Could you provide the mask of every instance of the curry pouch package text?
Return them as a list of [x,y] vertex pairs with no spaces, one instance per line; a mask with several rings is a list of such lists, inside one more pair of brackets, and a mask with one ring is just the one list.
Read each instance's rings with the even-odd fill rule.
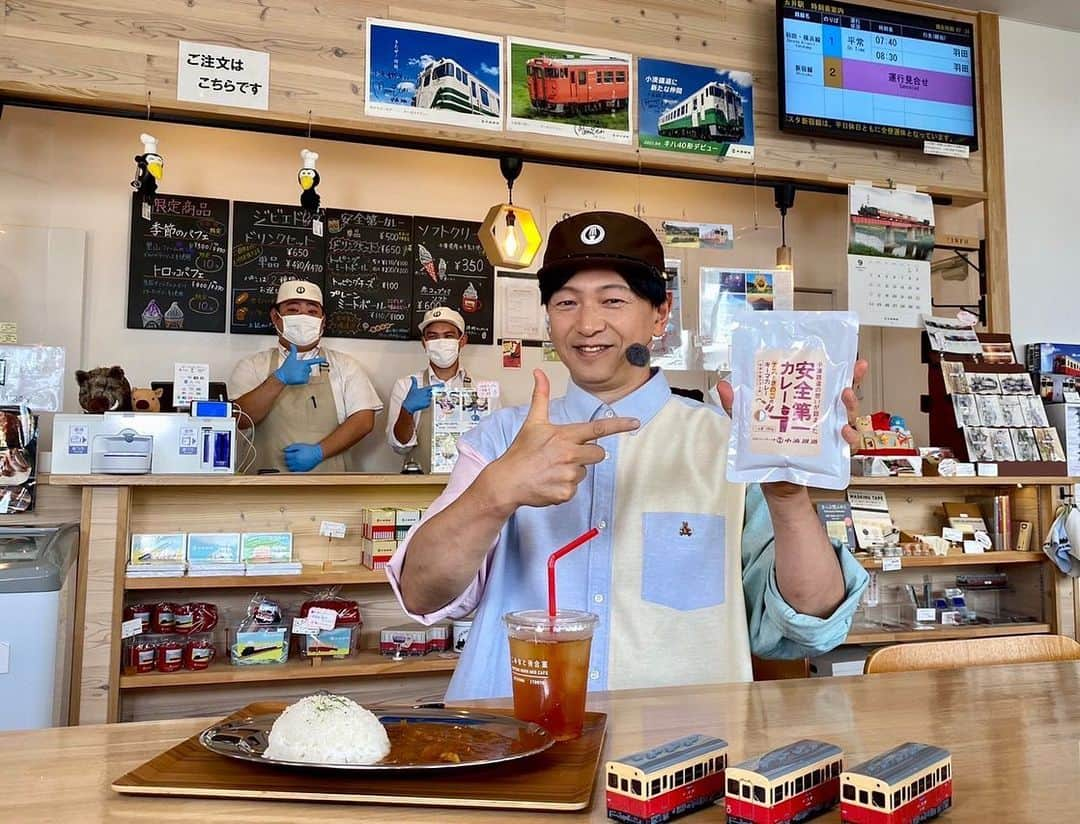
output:
[[858,347],[858,316],[850,312],[754,311],[739,314],[733,331],[731,380],[734,390],[733,418],[727,465],[727,479],[732,482],[787,482],[830,489],[846,489],[850,478],[850,448],[840,432],[848,417],[840,395],[851,384]]

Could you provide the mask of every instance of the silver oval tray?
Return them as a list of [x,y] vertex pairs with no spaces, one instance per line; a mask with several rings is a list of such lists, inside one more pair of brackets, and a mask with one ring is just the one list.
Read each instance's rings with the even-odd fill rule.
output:
[[[506,716],[460,710],[433,709],[384,708],[371,710],[388,729],[391,739],[391,753],[384,762],[366,765],[285,761],[263,757],[271,728],[278,714],[259,715],[221,723],[204,730],[199,737],[199,743],[208,750],[225,757],[271,766],[379,772],[392,771],[457,769],[504,763],[534,755],[544,751],[554,744],[552,736],[539,725]],[[403,723],[410,724],[434,724],[455,726],[461,729],[464,742],[472,729],[499,737],[488,742],[499,754],[485,757],[464,758],[459,762],[435,760],[402,760],[395,755],[392,725]]]

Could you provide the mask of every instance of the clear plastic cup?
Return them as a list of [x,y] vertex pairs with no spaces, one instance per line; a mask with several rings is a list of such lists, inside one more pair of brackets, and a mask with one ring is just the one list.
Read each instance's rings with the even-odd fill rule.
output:
[[508,631],[515,718],[540,724],[558,740],[570,740],[581,735],[584,720],[591,641],[598,616],[588,612],[560,609],[553,619],[543,609],[507,613],[503,618]]

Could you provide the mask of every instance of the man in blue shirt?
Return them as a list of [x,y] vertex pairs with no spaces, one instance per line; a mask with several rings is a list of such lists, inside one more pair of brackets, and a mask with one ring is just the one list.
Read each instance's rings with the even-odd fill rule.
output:
[[[447,486],[390,564],[388,575],[405,611],[425,624],[476,612],[467,644],[446,696],[450,700],[511,695],[508,646],[501,616],[512,610],[543,608],[546,602],[546,560],[550,553],[596,524],[601,535],[558,562],[559,605],[600,615],[590,656],[589,689],[598,690],[751,680],[751,651],[763,657],[798,657],[831,649],[844,639],[868,575],[855,560],[829,543],[804,487],[783,483],[745,487],[727,483],[724,471],[730,420],[719,408],[672,395],[663,373],[649,368],[641,350],[664,329],[669,314],[661,244],[645,222],[619,213],[593,212],[569,217],[553,227],[539,278],[553,343],[573,379],[565,396],[551,401],[547,377],[537,369],[532,404],[496,413],[460,439],[458,461]],[[721,403],[730,410],[732,388],[723,382],[717,387]],[[851,420],[858,409],[853,391],[843,396]],[[858,440],[849,424],[842,433],[850,443]]]

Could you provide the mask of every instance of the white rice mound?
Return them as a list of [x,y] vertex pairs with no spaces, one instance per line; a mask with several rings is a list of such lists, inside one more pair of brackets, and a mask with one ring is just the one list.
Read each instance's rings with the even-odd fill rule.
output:
[[373,713],[345,696],[319,694],[305,697],[286,708],[272,726],[263,758],[286,761],[325,764],[374,764],[390,753],[390,743],[385,729]]

